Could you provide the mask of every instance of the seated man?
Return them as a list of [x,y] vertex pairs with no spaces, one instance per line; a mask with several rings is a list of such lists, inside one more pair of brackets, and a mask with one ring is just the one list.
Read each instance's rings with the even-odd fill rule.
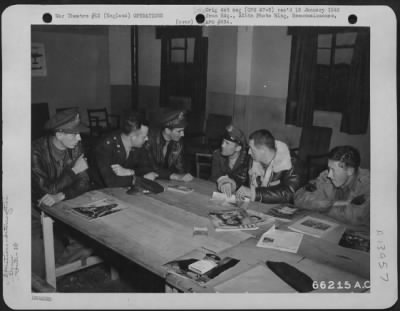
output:
[[[44,265],[43,242],[41,236],[41,229],[40,211],[37,207],[41,205],[51,206],[63,200],[73,198],[89,190],[89,178],[87,172],[88,166],[82,150],[80,142],[81,139],[80,132],[86,129],[81,125],[78,112],[73,110],[66,110],[56,114],[45,124],[45,128],[51,132],[49,136],[42,137],[32,143],[32,252],[32,268],[33,272],[42,277],[44,276]],[[69,236],[66,238],[64,228],[62,236],[56,235],[55,240],[56,256],[57,250],[65,252],[55,260],[60,264],[89,256],[92,251],[85,248]],[[70,240],[66,249],[63,240]]]
[[238,199],[243,199],[247,196],[252,201],[267,203],[288,203],[292,202],[294,193],[299,188],[299,177],[294,171],[292,164],[289,150],[286,144],[280,141],[275,140],[271,133],[267,130],[263,129],[252,133],[249,138],[249,153],[252,158],[250,165],[249,175],[250,183],[250,188],[243,186],[237,191],[236,195]]
[[369,226],[370,218],[370,175],[368,170],[359,168],[360,162],[360,154],[356,148],[349,146],[339,146],[332,149],[329,154],[328,161],[328,170],[323,171],[318,178],[314,180],[296,192],[294,200],[296,205],[302,208],[321,212],[325,212],[329,216],[344,222],[356,225],[360,225],[364,224]]
[[124,120],[121,131],[111,133],[103,137],[94,150],[94,156],[97,168],[97,172],[93,172],[94,179],[96,180],[96,185],[100,187],[124,187],[131,186],[135,180],[134,176],[143,176],[149,179],[154,179],[158,175],[151,171],[146,152],[142,147],[148,139],[148,125],[141,115],[132,113]]
[[146,147],[150,161],[152,164],[152,169],[158,174],[158,178],[163,179],[167,179],[187,182],[192,180],[193,178],[191,174],[185,172],[183,161],[183,144],[181,139],[184,135],[184,130],[187,124],[184,115],[182,111],[171,111],[164,115],[161,121],[161,129],[150,129],[148,143]]
[[242,131],[232,125],[228,125],[220,148],[213,153],[212,162],[211,180],[217,183],[218,190],[226,194],[228,197],[244,184],[248,183],[248,174],[249,156],[247,150],[246,138]]

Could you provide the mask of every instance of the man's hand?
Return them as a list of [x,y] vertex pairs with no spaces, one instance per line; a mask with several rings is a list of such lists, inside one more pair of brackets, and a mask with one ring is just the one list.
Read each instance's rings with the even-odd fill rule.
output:
[[117,176],[131,176],[135,175],[135,174],[134,170],[130,169],[127,169],[118,164],[115,164],[111,165],[111,167],[114,172]]
[[38,202],[39,207],[41,205],[49,206],[50,207],[59,202],[65,199],[65,197],[64,193],[61,192],[53,195],[49,194],[44,195]]
[[225,195],[229,198],[232,194],[232,184],[230,183],[226,183],[220,186],[220,188],[221,192],[227,194]]
[[72,169],[75,174],[78,174],[88,169],[88,165],[86,159],[85,157],[84,159],[84,154],[81,154],[75,162],[73,167],[72,168]]
[[193,176],[189,173],[185,174],[171,174],[170,177],[171,180],[181,181],[188,182],[193,180]]
[[149,180],[153,180],[152,181],[156,179],[159,175],[158,174],[154,172],[150,172],[150,173],[145,174],[143,177]]
[[236,198],[239,200],[245,200],[243,199],[247,198],[251,199],[252,195],[251,194],[251,189],[248,187],[242,186],[237,190],[236,194]]

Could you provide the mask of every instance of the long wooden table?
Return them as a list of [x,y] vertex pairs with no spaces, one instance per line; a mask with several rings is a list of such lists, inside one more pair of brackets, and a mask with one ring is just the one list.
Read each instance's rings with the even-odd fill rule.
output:
[[[200,179],[184,184],[195,189],[192,193],[186,194],[168,191],[155,195],[136,194],[132,195],[126,193],[127,188],[111,188],[92,191],[71,200],[62,202],[50,208],[43,207],[44,214],[68,225],[141,266],[158,275],[166,278],[167,289],[188,292],[259,292],[290,292],[294,290],[274,274],[265,264],[266,260],[286,262],[304,272],[317,282],[334,283],[334,287],[328,292],[347,291],[365,291],[366,287],[354,288],[354,283],[365,284],[369,279],[369,253],[340,247],[335,241],[328,241],[304,235],[298,254],[256,247],[259,236],[269,228],[263,227],[256,231],[216,232],[207,217],[208,213],[221,207],[210,199],[215,187],[213,183]],[[240,260],[238,264],[208,282],[206,286],[199,286],[195,282],[189,281],[168,273],[162,265],[199,249],[211,251],[223,257],[230,256]],[[111,197],[126,208],[118,212],[93,220],[89,220],[73,211],[71,208],[99,200],[105,197]],[[258,211],[264,211],[272,206],[264,204],[251,203],[246,207]],[[193,235],[193,227],[208,227],[208,236]],[[54,263],[54,258],[46,259],[47,271],[52,271]],[[347,281],[352,284],[351,288],[340,288],[337,283]],[[47,221],[44,225],[44,235],[53,233],[48,227],[52,223]],[[55,283],[55,274],[50,273],[50,283]],[[159,181],[165,186],[178,183]],[[52,248],[51,243],[45,243],[45,248]],[[315,291],[328,291],[320,288]]]

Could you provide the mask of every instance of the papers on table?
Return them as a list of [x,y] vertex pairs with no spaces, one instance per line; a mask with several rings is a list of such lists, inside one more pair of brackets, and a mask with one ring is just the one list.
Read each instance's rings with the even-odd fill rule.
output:
[[274,222],[273,218],[261,213],[251,210],[247,210],[239,208],[238,209],[222,210],[213,211],[209,213],[209,218],[214,227],[216,231],[224,231],[247,230],[255,230],[259,229],[259,226]]
[[281,221],[288,222],[289,222],[295,219],[293,218],[298,215],[299,211],[299,208],[293,206],[288,204],[283,204],[285,205],[275,206],[269,209],[266,213],[266,214],[271,216]]
[[319,238],[324,236],[339,226],[339,224],[328,221],[310,216],[306,216],[289,226],[288,228],[294,231],[300,232],[309,235]]
[[258,247],[269,248],[295,253],[297,252],[302,240],[303,234],[299,233],[280,230],[275,229],[275,224],[269,230],[262,235],[257,244]]

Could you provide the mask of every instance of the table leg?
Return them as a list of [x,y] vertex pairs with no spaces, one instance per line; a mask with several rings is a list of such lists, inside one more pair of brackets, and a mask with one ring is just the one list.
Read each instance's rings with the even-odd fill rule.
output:
[[166,283],[165,284],[165,293],[179,293],[178,289],[175,289],[177,288],[171,286],[170,284]]
[[53,220],[49,217],[43,212],[41,212],[42,227],[43,233],[44,252],[45,258],[45,263],[46,279],[47,283],[56,288],[56,273],[55,262],[54,245],[53,224]]

